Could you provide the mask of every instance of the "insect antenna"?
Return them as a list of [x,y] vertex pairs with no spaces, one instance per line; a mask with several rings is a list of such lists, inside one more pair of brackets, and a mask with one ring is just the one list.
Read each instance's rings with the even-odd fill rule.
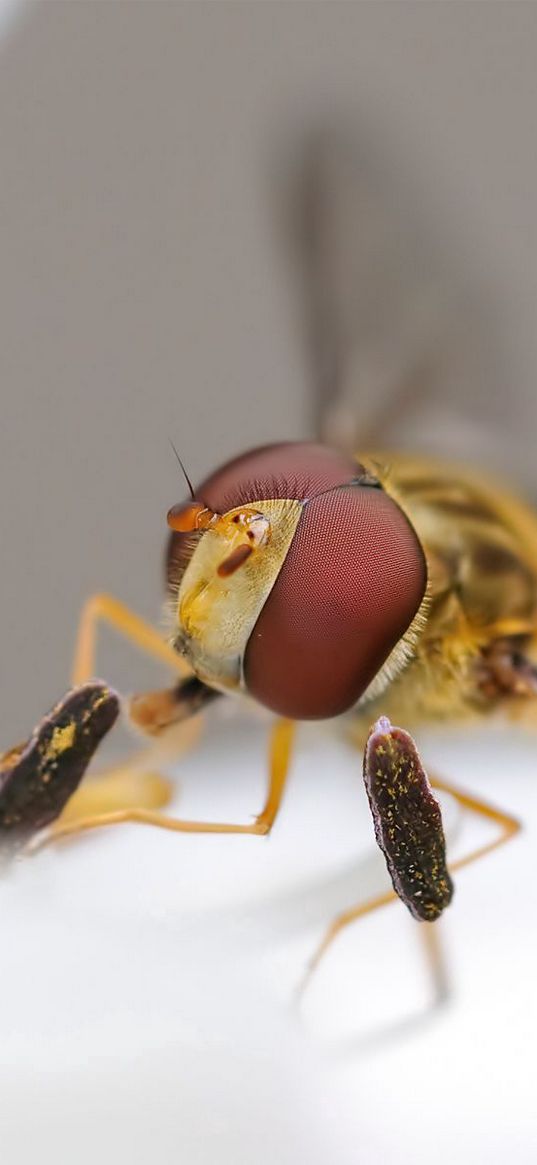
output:
[[194,490],[190,479],[186,471],[185,467],[171,438],[169,438],[170,444],[181,469],[184,477],[186,481],[192,500],[196,500]]

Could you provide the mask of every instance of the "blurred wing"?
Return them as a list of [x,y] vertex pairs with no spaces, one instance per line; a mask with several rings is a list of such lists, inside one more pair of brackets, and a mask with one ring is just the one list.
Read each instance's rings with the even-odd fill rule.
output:
[[348,136],[326,133],[311,141],[288,169],[287,206],[288,240],[297,260],[314,392],[312,426],[317,436],[350,450],[374,447],[410,449],[508,468],[504,436],[508,413],[498,328],[481,290],[474,294],[460,271],[451,273],[447,239],[427,237],[425,212],[407,192],[401,174],[389,176]]

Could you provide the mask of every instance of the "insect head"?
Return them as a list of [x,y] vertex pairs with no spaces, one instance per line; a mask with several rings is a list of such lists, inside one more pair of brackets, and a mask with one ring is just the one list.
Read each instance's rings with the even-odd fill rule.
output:
[[407,517],[370,472],[343,453],[310,443],[285,443],[256,449],[224,465],[201,484],[194,499],[171,509],[167,519],[172,530],[167,557],[167,579],[173,610],[173,642],[203,682],[221,690],[246,692],[273,711],[295,719],[328,718],[346,711],[359,700],[414,620],[426,591],[426,565],[421,545]]

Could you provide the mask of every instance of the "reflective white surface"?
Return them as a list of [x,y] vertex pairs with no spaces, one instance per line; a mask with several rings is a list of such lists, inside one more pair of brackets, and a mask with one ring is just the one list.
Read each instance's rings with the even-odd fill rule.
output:
[[[457,876],[456,897],[442,928],[453,985],[451,1002],[435,1012],[429,1009],[430,988],[417,927],[398,903],[346,931],[330,951],[298,1006],[295,988],[326,925],[339,910],[381,888],[385,881],[381,858],[376,855],[357,755],[333,737],[303,728],[284,807],[270,838],[178,836],[140,827],[120,827],[18,865],[0,887],[2,930],[2,1037],[0,1047],[0,1114],[3,1164],[88,1162],[283,1163],[369,1162],[534,1161],[536,1152],[534,1049],[536,1044],[535,839],[537,808],[535,739],[511,731],[421,736],[422,751],[430,767],[525,818],[521,838]],[[201,748],[182,762],[176,809],[189,816],[244,820],[261,805],[264,789],[264,729],[216,718]],[[446,802],[445,811],[454,854],[470,846],[485,833]]]

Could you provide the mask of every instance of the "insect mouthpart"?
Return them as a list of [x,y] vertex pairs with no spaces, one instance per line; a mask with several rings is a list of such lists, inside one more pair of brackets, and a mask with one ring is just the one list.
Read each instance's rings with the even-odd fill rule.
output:
[[231,576],[253,553],[253,547],[246,544],[238,547],[221,563],[217,569],[218,576],[222,578]]

